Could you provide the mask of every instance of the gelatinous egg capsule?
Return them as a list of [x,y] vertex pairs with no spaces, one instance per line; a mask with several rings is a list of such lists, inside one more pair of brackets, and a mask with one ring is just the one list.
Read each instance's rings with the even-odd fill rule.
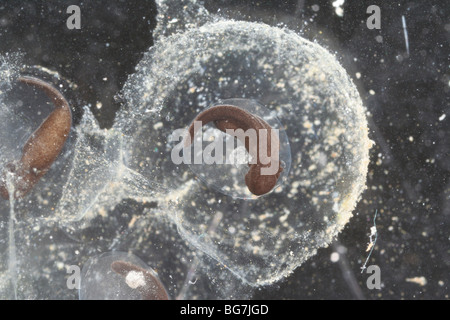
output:
[[34,87],[44,92],[51,100],[56,107],[29,138],[22,149],[22,154],[20,159],[6,164],[0,180],[0,195],[5,199],[9,199],[9,193],[6,174],[9,174],[12,178],[10,187],[14,193],[14,198],[18,199],[23,197],[30,191],[43,175],[45,175],[60,153],[69,135],[72,124],[72,116],[70,106],[62,94],[50,84],[37,78],[26,76],[21,76],[18,81]]
[[79,295],[80,300],[168,300],[169,296],[164,286],[155,271],[146,265],[143,261],[133,254],[122,252],[107,252],[96,257],[90,258],[82,268]]

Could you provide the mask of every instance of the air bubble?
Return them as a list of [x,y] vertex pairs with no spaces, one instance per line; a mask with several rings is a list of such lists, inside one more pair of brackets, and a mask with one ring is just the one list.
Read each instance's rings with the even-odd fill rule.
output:
[[[192,158],[188,165],[192,172],[209,187],[233,198],[246,199],[254,199],[259,198],[250,192],[245,182],[245,176],[249,170],[248,164],[253,163],[257,161],[249,154],[240,140],[215,128],[213,123],[203,124],[203,133],[199,132],[195,135],[190,148],[192,155],[195,151],[195,145],[201,146],[200,158],[197,164]],[[289,142],[282,125],[274,114],[255,100],[247,99],[226,99],[212,105],[211,107],[222,106],[233,106],[238,107],[263,120],[268,123],[275,132],[274,134],[278,136],[279,144],[279,149],[276,156],[278,161],[284,162],[284,167],[274,189],[280,187],[287,178],[290,169],[291,157]],[[249,135],[254,132],[249,131]]]

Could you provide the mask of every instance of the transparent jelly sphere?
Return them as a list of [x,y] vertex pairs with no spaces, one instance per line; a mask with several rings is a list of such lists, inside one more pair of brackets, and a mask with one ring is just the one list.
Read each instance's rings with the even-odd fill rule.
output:
[[[117,115],[115,128],[125,134],[124,162],[126,166],[165,187],[166,191],[154,196],[162,213],[173,222],[182,238],[193,247],[215,260],[244,282],[254,286],[272,283],[286,276],[315,253],[318,248],[327,246],[350,219],[352,212],[364,189],[371,142],[369,138],[364,106],[352,81],[333,55],[317,44],[311,42],[288,30],[262,24],[208,17],[204,10],[196,28],[184,28],[180,25],[164,25],[166,18],[176,11],[177,2],[160,0],[158,40],[136,67],[137,72],[129,78],[121,94],[126,103]],[[173,145],[171,138],[174,131],[187,127],[198,114],[210,106],[231,99],[256,100],[278,119],[289,143],[291,156],[290,169],[278,188],[268,194],[253,200],[223,188],[217,182],[229,175],[222,172],[223,177],[214,177],[214,172],[206,173],[204,167],[195,168],[173,162],[171,156]],[[193,13],[180,10],[178,21],[192,21]],[[243,183],[236,183],[238,188],[245,189]]]
[[[239,139],[216,128],[213,122],[208,123],[204,123],[201,129],[194,136],[188,149],[184,150],[191,157],[185,157],[190,168],[198,178],[202,180],[207,186],[233,198],[248,199],[255,199],[260,196],[251,193],[245,182],[245,176],[249,170],[249,163],[256,163],[256,159],[253,159],[246,149],[244,143]],[[272,191],[282,186],[288,175],[290,169],[291,159],[289,142],[286,134],[281,124],[275,114],[254,100],[248,99],[227,99],[214,104],[209,108],[201,111],[204,112],[211,108],[219,106],[230,106],[237,107],[246,111],[252,115],[264,120],[274,131],[275,139],[279,141],[277,150],[272,150],[274,157],[280,164],[283,169]],[[254,133],[251,128],[246,135],[250,137]],[[251,143],[257,144],[255,134]]]
[[[32,85],[22,82],[20,77],[27,76],[46,83],[52,86],[64,95],[66,91],[71,91],[70,84],[57,76],[39,68],[22,68],[19,73],[18,67],[13,67],[10,61],[9,68],[13,74],[9,80],[2,78],[3,82],[9,82],[10,87],[3,95],[0,101],[0,116],[1,120],[0,131],[1,140],[0,147],[0,170],[1,178],[5,185],[6,174],[10,173],[14,180],[15,173],[9,168],[19,166],[25,145],[34,132],[38,129],[43,122],[54,110],[55,106],[44,91]],[[15,206],[18,211],[26,212],[32,212],[35,217],[48,217],[54,213],[54,208],[61,196],[60,187],[54,187],[63,185],[68,179],[73,155],[72,150],[76,142],[77,136],[76,131],[71,128],[61,151],[49,169],[25,195],[16,200]],[[74,127],[79,124],[79,118],[72,122]],[[10,205],[3,198],[0,205]],[[5,199],[6,194],[2,194]]]
[[[127,300],[158,299],[168,299],[168,295],[156,272],[145,264],[141,259],[131,253],[119,252],[107,252],[95,257],[90,258],[85,264],[81,272],[81,277],[79,295],[80,300]],[[121,271],[121,264],[124,266]],[[131,268],[128,271],[126,267]]]
[[[15,197],[16,193],[15,185],[20,185],[20,179],[25,179],[17,171],[24,156],[24,150],[30,138],[53,111],[55,107],[51,98],[41,89],[24,81],[22,77],[31,77],[36,80],[44,82],[52,86],[62,94],[72,90],[72,84],[62,79],[55,73],[41,67],[28,67],[20,64],[21,55],[17,54],[0,56],[0,123],[0,176],[2,188],[0,203],[0,298],[20,298],[31,285],[28,278],[31,273],[27,265],[30,257],[25,252],[36,244],[32,239],[31,230],[39,230],[47,225],[51,221],[60,220],[64,215],[58,216],[56,208],[63,195],[62,187],[69,179],[73,157],[73,148],[77,140],[76,130],[71,130],[80,124],[80,114],[73,108],[72,127],[62,148],[46,173],[35,182],[25,195]],[[37,159],[45,158],[41,153]],[[73,100],[69,99],[72,106]]]

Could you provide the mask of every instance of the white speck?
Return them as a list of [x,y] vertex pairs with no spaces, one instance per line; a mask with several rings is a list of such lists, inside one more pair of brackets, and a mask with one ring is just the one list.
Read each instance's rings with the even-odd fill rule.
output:
[[157,130],[163,127],[163,123],[161,122],[157,122],[159,123],[154,124],[153,128],[156,130]]
[[375,91],[371,89],[372,90],[369,90],[370,95],[375,95]]
[[145,281],[143,272],[131,271],[127,274],[125,280],[127,284],[130,288],[135,289],[139,287],[141,287],[145,285]]
[[102,107],[102,101],[101,103],[100,101],[96,103],[96,107],[97,109],[101,109]]
[[339,212],[339,207],[338,202],[334,202],[332,209],[334,212]]
[[442,114],[439,118],[439,121],[443,121],[446,117],[446,114]]
[[357,79],[360,79],[361,77],[361,73],[360,72],[356,72],[356,74],[355,74]]
[[236,148],[229,154],[229,163],[233,164],[234,166],[238,168],[242,165],[250,163],[253,159],[251,155],[246,151],[245,147],[241,146]]
[[105,77],[101,80],[106,81],[109,79],[106,77]]
[[340,17],[343,17],[344,13],[342,6],[344,4],[345,0],[335,0],[332,4],[332,5],[335,9],[335,13]]
[[335,263],[339,261],[340,257],[339,253],[335,252],[333,252],[330,257],[331,262]]
[[423,276],[421,277],[407,278],[406,281],[409,282],[419,284],[421,286],[425,286],[427,284],[427,280]]
[[380,35],[376,36],[375,38],[378,43],[382,43],[383,41],[383,37]]
[[409,136],[408,140],[411,142],[415,141],[413,140],[415,139],[411,136]]
[[279,218],[279,221],[282,223],[286,221],[289,215],[289,212],[287,212],[287,213]]
[[343,11],[342,7],[339,7],[335,9],[336,15],[340,16],[338,17],[343,17],[344,13],[344,9]]
[[315,4],[311,6],[312,10],[315,12],[319,11],[320,8],[319,5]]
[[252,232],[252,240],[256,242],[260,241],[261,239],[260,234],[259,236],[259,232]]

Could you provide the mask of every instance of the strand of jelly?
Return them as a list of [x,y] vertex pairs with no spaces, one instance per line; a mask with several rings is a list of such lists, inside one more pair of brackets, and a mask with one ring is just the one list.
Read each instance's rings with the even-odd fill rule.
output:
[[[14,291],[14,297],[17,301],[17,273],[16,266],[17,268],[16,252],[16,248],[14,232],[15,210],[15,201],[13,196],[9,196],[10,208],[10,214],[8,226],[8,235],[9,239],[8,250],[8,270],[13,287]],[[12,181],[13,177],[9,173],[6,175],[8,194],[13,195],[15,191],[14,189],[14,185]]]

